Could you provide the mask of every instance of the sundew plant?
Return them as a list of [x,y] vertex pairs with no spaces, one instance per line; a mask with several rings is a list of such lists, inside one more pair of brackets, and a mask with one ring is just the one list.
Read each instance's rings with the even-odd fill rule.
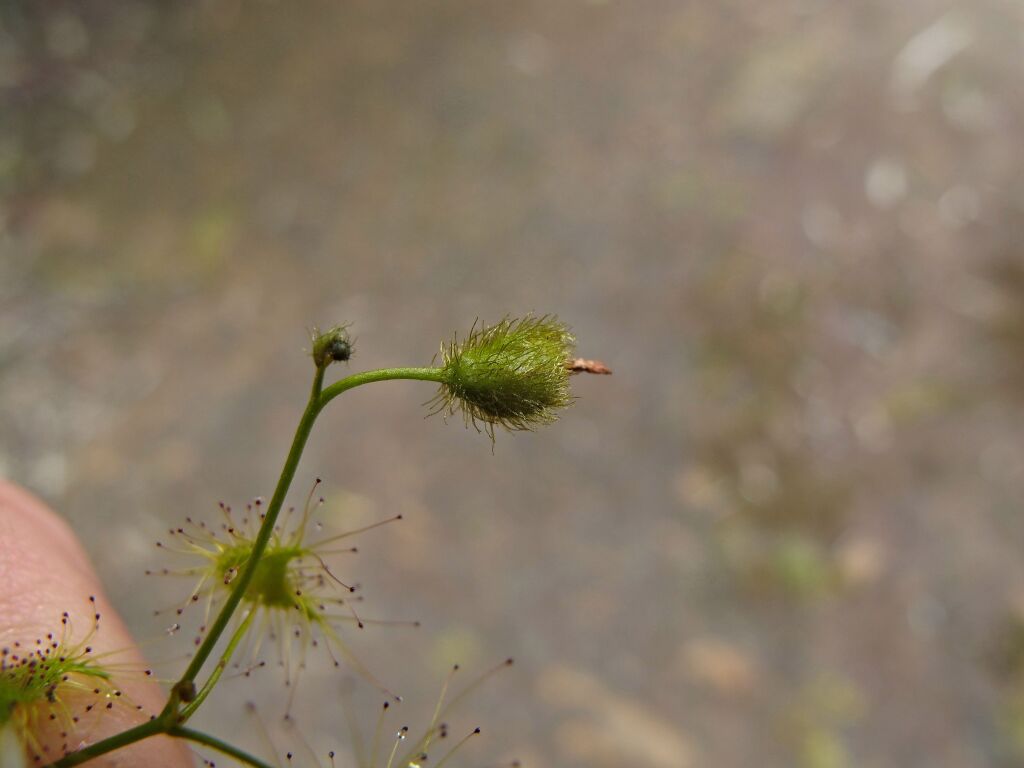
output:
[[[78,712],[64,702],[70,692],[89,693],[85,708],[101,717],[104,710],[123,705],[104,658],[94,658],[89,643],[98,622],[84,638],[75,639],[66,619],[32,647],[3,648],[0,660],[0,757],[21,751],[35,765],[70,768],[160,734],[183,739],[252,766],[268,768],[271,764],[218,737],[188,725],[237,656],[257,653],[263,635],[275,636],[286,671],[286,684],[309,644],[324,644],[337,665],[348,665],[394,699],[398,699],[348,652],[343,635],[346,627],[364,627],[356,586],[346,584],[330,566],[330,556],[354,550],[349,538],[368,529],[337,533],[312,531],[316,486],[301,510],[283,508],[308,438],[319,416],[335,398],[355,387],[383,381],[404,379],[431,382],[438,387],[430,409],[446,418],[456,414],[494,441],[496,428],[519,432],[552,423],[571,402],[570,377],[577,373],[611,373],[602,363],[574,357],[575,339],[566,325],[553,316],[529,316],[519,319],[505,318],[492,325],[475,324],[468,334],[444,344],[431,366],[381,369],[351,374],[327,384],[328,368],[353,357],[354,346],[346,325],[313,332],[311,351],[314,370],[310,393],[272,497],[236,512],[223,504],[217,524],[190,519],[160,544],[190,556],[194,562],[181,573],[194,578],[194,588],[177,613],[196,603],[204,618],[188,665],[170,688],[163,708],[147,721],[103,739],[82,745]],[[391,744],[379,743],[383,717],[364,757],[354,744],[360,767],[414,768],[428,762],[432,746],[448,734],[442,716],[463,694],[446,704],[443,693],[431,722],[421,736],[412,737],[404,726]],[[59,749],[41,746],[36,736],[39,722],[57,722],[67,740]],[[429,765],[449,764],[451,748],[434,755]],[[298,764],[290,753],[287,764]]]

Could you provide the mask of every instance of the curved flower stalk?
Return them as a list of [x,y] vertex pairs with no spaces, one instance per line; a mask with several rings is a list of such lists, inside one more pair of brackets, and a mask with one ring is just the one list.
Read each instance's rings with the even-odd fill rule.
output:
[[[336,667],[341,665],[338,655],[381,690],[397,698],[373,676],[344,643],[337,628],[346,623],[362,628],[369,624],[398,624],[418,626],[418,622],[394,622],[362,619],[357,610],[357,587],[343,582],[328,565],[327,558],[358,552],[357,547],[343,544],[350,537],[401,519],[401,514],[362,528],[331,535],[313,536],[323,525],[314,520],[314,510],[325,502],[323,498],[313,499],[321,481],[317,478],[300,515],[291,507],[280,524],[276,525],[243,597],[243,611],[237,626],[250,622],[252,631],[246,639],[253,667],[266,638],[276,643],[279,659],[285,670],[286,685],[293,686],[297,670],[303,669],[308,649],[324,643]],[[191,603],[205,603],[205,616],[199,632],[205,631],[211,610],[229,594],[239,573],[252,555],[257,529],[265,517],[262,499],[256,499],[239,515],[229,506],[220,503],[222,521],[217,529],[188,517],[185,525],[170,531],[177,552],[199,558],[202,564],[179,571],[163,570],[159,573],[197,577],[199,581],[177,613],[180,617]],[[173,548],[158,541],[160,548]]]
[[[31,643],[14,642],[0,649],[0,729],[12,735],[35,763],[68,753],[73,748],[70,740],[81,738],[88,714],[112,709],[116,706],[133,706],[112,681],[113,667],[103,663],[111,654],[95,654],[91,644],[99,629],[100,614],[96,610],[95,597],[89,597],[94,622],[85,636],[75,641],[71,619],[67,612],[62,614],[60,633],[49,633]],[[58,756],[37,738],[41,729],[58,729],[63,743]]]

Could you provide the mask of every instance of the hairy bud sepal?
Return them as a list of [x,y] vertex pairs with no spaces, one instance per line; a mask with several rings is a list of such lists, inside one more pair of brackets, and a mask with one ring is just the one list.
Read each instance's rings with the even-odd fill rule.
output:
[[568,328],[555,317],[546,316],[516,319],[505,318],[493,326],[474,326],[464,340],[455,339],[441,350],[441,368],[444,378],[435,401],[437,411],[449,416],[460,410],[467,424],[484,431],[493,439],[495,426],[512,431],[531,430],[556,420],[559,410],[572,403],[567,362],[572,355],[576,341]]
[[312,357],[317,368],[324,368],[333,362],[340,361],[348,361],[354,353],[354,343],[349,334],[347,325],[337,325],[323,332],[316,328],[313,329],[312,338]]

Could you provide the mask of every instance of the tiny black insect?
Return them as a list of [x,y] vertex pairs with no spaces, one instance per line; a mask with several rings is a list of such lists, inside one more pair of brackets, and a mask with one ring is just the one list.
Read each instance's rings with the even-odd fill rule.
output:
[[334,361],[348,361],[351,357],[353,353],[353,346],[351,342],[348,338],[333,338],[327,347],[326,354]]
[[354,343],[347,331],[347,327],[343,325],[333,327],[322,333],[314,327],[312,333],[312,356],[317,366],[321,368],[335,361],[349,361],[354,353]]

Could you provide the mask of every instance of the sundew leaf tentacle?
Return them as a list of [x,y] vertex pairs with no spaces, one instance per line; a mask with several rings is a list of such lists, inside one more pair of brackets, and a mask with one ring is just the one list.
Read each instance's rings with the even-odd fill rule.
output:
[[[453,744],[449,740],[449,727],[445,720],[446,716],[480,686],[502,670],[512,665],[510,658],[477,676],[449,698],[459,666],[455,665],[446,677],[434,705],[430,721],[422,730],[394,724],[394,714],[400,708],[384,700],[366,740],[352,716],[350,701],[345,708],[351,754],[354,762],[337,763],[335,751],[328,751],[326,762],[318,757],[291,716],[285,715],[288,742],[294,745],[298,752],[286,751],[283,760],[254,704],[247,705],[269,754],[279,768],[292,768],[300,764],[309,768],[340,768],[345,765],[354,768],[423,768],[449,765],[469,740],[481,733],[480,727],[473,727]],[[519,765],[518,760],[501,764],[511,768]]]

